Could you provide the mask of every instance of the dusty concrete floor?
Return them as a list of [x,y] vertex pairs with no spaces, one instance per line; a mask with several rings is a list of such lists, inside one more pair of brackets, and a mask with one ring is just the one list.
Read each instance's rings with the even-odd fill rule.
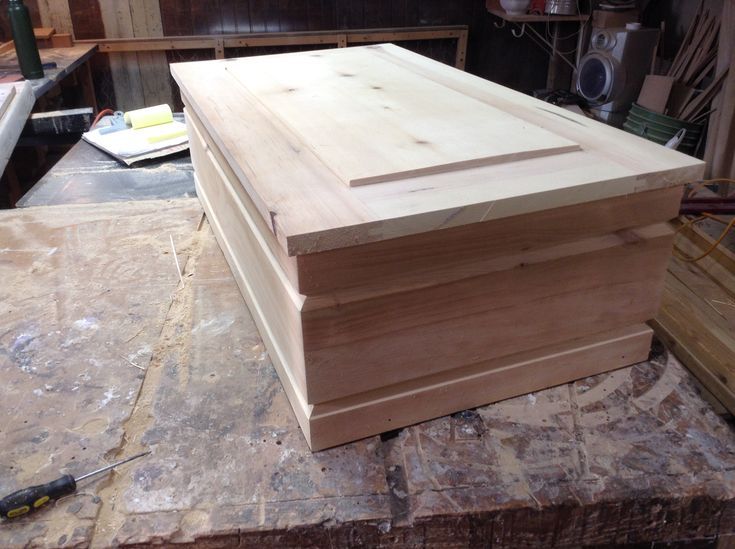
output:
[[[696,541],[704,546],[735,532],[735,432],[700,398],[688,373],[661,348],[645,363],[314,454],[307,448],[253,322],[195,199],[164,202],[35,208],[0,214],[0,410],[5,420],[0,428],[0,494],[68,472],[77,475],[146,448],[153,453],[105,477],[80,485],[80,491],[31,517],[0,525],[0,547],[131,546],[150,543],[274,547],[416,546],[573,547],[588,544]],[[184,284],[178,282],[168,237],[173,237],[184,272]]]

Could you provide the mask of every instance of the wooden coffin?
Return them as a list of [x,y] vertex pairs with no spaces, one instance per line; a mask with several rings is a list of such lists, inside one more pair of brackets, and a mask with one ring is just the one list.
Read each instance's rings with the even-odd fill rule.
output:
[[651,333],[644,323],[656,313],[673,238],[665,222],[677,215],[682,183],[702,176],[702,162],[388,44],[382,45],[172,65],[185,104],[199,197],[256,322],[309,444],[315,450],[638,362],[648,357]]

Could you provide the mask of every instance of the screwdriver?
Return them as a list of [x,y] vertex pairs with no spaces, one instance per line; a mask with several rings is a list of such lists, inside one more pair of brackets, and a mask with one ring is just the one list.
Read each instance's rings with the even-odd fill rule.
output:
[[12,519],[24,515],[29,512],[37,510],[51,500],[55,500],[75,492],[77,486],[77,482],[107,471],[123,464],[144,456],[151,452],[146,451],[81,476],[75,479],[72,475],[67,474],[51,482],[22,489],[12,493],[0,500],[0,517]]

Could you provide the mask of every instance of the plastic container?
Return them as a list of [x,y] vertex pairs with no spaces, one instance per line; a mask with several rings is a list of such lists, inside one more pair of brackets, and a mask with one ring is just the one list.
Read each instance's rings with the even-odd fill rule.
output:
[[634,103],[623,126],[624,130],[652,141],[663,145],[676,135],[679,130],[685,128],[686,134],[677,148],[680,152],[692,155],[694,154],[701,139],[704,123],[691,123],[672,117],[654,112]]

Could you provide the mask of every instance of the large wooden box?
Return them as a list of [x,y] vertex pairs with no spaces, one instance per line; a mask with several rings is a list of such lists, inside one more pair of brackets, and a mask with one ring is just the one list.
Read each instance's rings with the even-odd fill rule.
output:
[[382,45],[229,60],[176,64],[171,67],[185,102],[198,195],[261,333],[308,442],[315,450],[645,360],[652,335],[644,323],[656,314],[673,237],[666,221],[677,215],[682,183],[702,176],[702,162],[390,45]]

